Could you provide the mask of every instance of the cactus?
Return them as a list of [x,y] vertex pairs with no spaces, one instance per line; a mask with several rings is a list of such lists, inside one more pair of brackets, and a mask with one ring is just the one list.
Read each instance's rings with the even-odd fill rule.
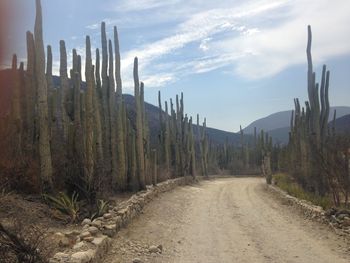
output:
[[133,191],[135,191],[139,190],[140,186],[139,185],[139,180],[137,174],[137,155],[136,136],[135,132],[130,123],[130,121],[128,121],[128,135],[129,133],[128,140],[128,146],[129,144],[128,151],[128,160],[129,166],[128,170],[129,178],[129,189]]
[[[50,45],[48,45],[47,48],[46,78],[47,84],[48,92],[49,120],[49,127],[51,131],[51,133],[50,137],[53,138],[55,137],[55,132],[58,132],[57,131],[56,127],[51,127],[53,126],[51,124],[55,121],[57,112],[56,108],[58,99],[56,89],[55,91],[54,86],[52,74],[52,50]],[[56,122],[58,123],[61,121],[59,120]]]
[[11,118],[13,121],[13,132],[16,139],[14,142],[16,145],[14,148],[16,152],[17,157],[21,156],[22,154],[22,122],[20,90],[20,74],[18,69],[17,68],[17,55],[13,55],[12,60],[12,67],[11,71],[13,83],[13,93]]
[[165,102],[165,125],[164,138],[164,142],[165,160],[166,170],[168,174],[168,178],[169,177],[170,169],[170,123],[168,111],[168,105],[166,100]]
[[86,128],[85,132],[86,136],[86,143],[85,141],[86,147],[86,175],[89,189],[91,188],[93,183],[94,167],[93,143],[94,129],[94,116],[93,107],[94,101],[93,93],[95,88],[94,85],[94,75],[92,63],[91,52],[91,48],[90,37],[86,35],[86,49],[85,72],[85,76],[87,88],[86,91]]
[[134,62],[133,77],[134,75],[134,94],[135,98],[136,116],[136,152],[137,172],[139,181],[139,185],[140,189],[144,189],[146,188],[145,177],[145,171],[144,148],[144,144],[143,140],[144,136],[143,129],[143,125],[142,120],[143,114],[140,95],[140,85],[138,73],[138,59],[139,58],[135,57]]
[[158,170],[157,161],[157,152],[154,148],[152,151],[153,157],[152,155],[153,162],[152,179],[152,183],[155,187],[157,184],[157,168]]
[[51,192],[53,188],[52,177],[52,163],[51,156],[50,135],[48,121],[48,106],[47,85],[45,75],[45,54],[43,41],[42,22],[41,0],[36,0],[36,14],[34,35],[35,49],[35,75],[37,83],[38,106],[39,132],[39,144],[40,166],[40,174],[42,185],[42,192]]
[[108,78],[109,82],[108,84],[109,114],[110,138],[111,160],[111,166],[112,184],[114,189],[118,189],[118,175],[117,164],[118,166],[117,157],[117,138],[116,117],[116,113],[115,98],[116,100],[115,92],[114,73],[114,69],[113,62],[114,64],[113,51],[112,42],[110,39],[108,43],[109,53],[109,74]]
[[61,97],[61,110],[62,122],[63,134],[64,140],[67,140],[69,127],[69,118],[67,109],[69,108],[68,104],[69,96],[69,82],[67,72],[67,54],[66,50],[65,43],[62,39],[60,42],[60,70],[59,68],[60,76],[60,83],[61,89],[60,87]]
[[117,108],[116,115],[116,132],[117,156],[118,178],[118,188],[121,190],[125,190],[127,187],[126,164],[126,152],[125,145],[126,141],[125,136],[125,130],[126,124],[123,120],[123,107],[122,88],[122,84],[120,68],[120,54],[119,45],[118,32],[116,27],[114,27],[114,36],[115,58],[115,67],[116,91],[116,110]]
[[108,57],[107,40],[105,24],[103,21],[101,24],[101,34],[102,56],[102,65],[101,69],[102,83],[101,89],[102,95],[102,101],[101,106],[102,104],[103,120],[103,138],[104,160],[104,165],[106,173],[109,174],[111,171],[111,133],[109,105],[108,93],[109,91],[109,83],[107,70],[108,68]]
[[102,134],[101,117],[101,113],[99,100],[98,93],[95,83],[94,70],[95,70],[93,65],[92,67],[92,71],[91,75],[93,87],[92,92],[92,101],[93,105],[92,109],[93,119],[93,144],[94,168],[94,176],[98,181],[98,186],[100,186],[100,177],[104,174],[103,163],[103,155]]
[[36,93],[35,70],[35,48],[34,37],[31,32],[27,31],[26,33],[27,51],[27,68],[25,74],[26,103],[26,114],[27,112],[26,121],[26,131],[27,129],[26,143],[32,153],[35,147],[31,147],[34,145],[37,132],[37,128],[38,124],[37,114],[35,110],[36,108]]

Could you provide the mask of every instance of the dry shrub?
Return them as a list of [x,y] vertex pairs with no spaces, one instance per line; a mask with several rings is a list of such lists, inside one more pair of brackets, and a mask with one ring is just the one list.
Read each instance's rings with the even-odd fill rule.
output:
[[33,225],[28,226],[24,227],[22,223],[17,220],[12,225],[7,225],[0,223],[0,254],[1,262],[8,263],[46,263],[47,261],[49,249],[44,247],[43,238],[44,240],[44,231],[37,227]]

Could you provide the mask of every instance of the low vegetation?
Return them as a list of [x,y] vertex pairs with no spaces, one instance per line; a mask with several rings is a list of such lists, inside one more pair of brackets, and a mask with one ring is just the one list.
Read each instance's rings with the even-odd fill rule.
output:
[[278,173],[273,175],[273,183],[286,192],[290,195],[300,199],[308,201],[325,209],[329,209],[333,205],[332,203],[332,199],[328,196],[323,196],[323,197],[310,192],[304,190],[292,177],[287,174],[283,173]]

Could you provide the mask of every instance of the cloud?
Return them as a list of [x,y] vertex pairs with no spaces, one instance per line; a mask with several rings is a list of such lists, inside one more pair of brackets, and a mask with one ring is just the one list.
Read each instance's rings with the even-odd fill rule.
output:
[[[247,35],[252,35],[259,31],[256,29],[249,29],[239,24],[239,19],[247,19],[252,16],[272,10],[280,7],[283,1],[261,1],[251,4],[240,8],[222,9],[214,9],[201,12],[193,15],[183,23],[179,24],[175,31],[172,35],[148,44],[142,46],[141,48],[129,50],[124,57],[122,61],[122,70],[126,77],[131,77],[133,57],[138,56],[140,63],[140,70],[146,70],[145,75],[150,75],[152,68],[152,64],[157,63],[157,61],[184,48],[192,43],[200,42],[200,47],[204,52],[209,50],[208,44],[209,40],[213,39],[219,35],[225,33],[235,31],[243,33]],[[233,58],[238,57],[237,53],[222,55],[216,54],[212,59],[195,59],[191,62],[187,63],[186,71],[190,70],[193,73],[203,73],[217,68],[233,61]],[[159,73],[153,72],[156,77],[148,78],[151,80],[160,78]],[[160,82],[165,85],[167,80],[172,81],[172,78],[160,79],[164,80]],[[159,82],[153,83],[152,81],[148,81],[149,84],[159,86]],[[177,70],[172,70],[179,74],[185,74]],[[183,64],[183,61],[179,61],[178,64]],[[164,77],[164,72],[160,74]]]
[[[347,12],[350,10],[350,1],[339,1],[335,4],[325,0],[319,1],[294,1],[286,15],[286,19],[280,23],[267,27],[245,33],[237,37],[232,37],[222,40],[212,41],[212,46],[224,53],[231,53],[235,52],[244,53],[251,53],[238,59],[232,66],[234,72],[244,77],[252,79],[262,78],[272,76],[293,65],[305,63],[306,59],[305,51],[307,38],[306,27],[308,24],[312,24],[313,36],[313,45],[312,50],[315,63],[322,63],[331,58],[343,54],[350,53],[350,46],[345,43],[350,43],[350,28],[347,26],[350,22],[350,17]],[[337,14],[330,17],[328,14]]]
[[167,6],[172,5],[173,5],[180,2],[182,0],[169,0],[165,1],[161,0],[129,0],[125,1],[121,1],[112,7],[116,11],[128,12],[133,11],[137,11],[153,9]]
[[[219,69],[249,80],[255,80],[275,75],[291,66],[306,63],[305,51],[306,43],[306,26],[311,23],[313,31],[313,56],[315,64],[324,62],[332,57],[350,53],[350,17],[347,12],[350,8],[350,2],[346,0],[339,0],[335,3],[329,0],[273,0],[223,0],[218,3],[208,0],[172,0],[168,1],[152,0],[121,0],[116,5],[114,1],[109,3],[109,7],[116,12],[118,18],[105,18],[106,25],[117,25],[121,28],[128,28],[133,27],[133,33],[142,31],[143,44],[137,48],[127,48],[122,54],[122,71],[125,89],[133,90],[132,71],[133,57],[139,56],[140,78],[144,80],[146,87],[161,87],[174,82],[184,76],[208,72]],[[99,30],[101,23],[95,23],[86,27],[92,30]],[[156,32],[159,26],[165,27],[160,35]],[[171,20],[173,25],[167,25]],[[146,37],[151,33],[152,38]]]

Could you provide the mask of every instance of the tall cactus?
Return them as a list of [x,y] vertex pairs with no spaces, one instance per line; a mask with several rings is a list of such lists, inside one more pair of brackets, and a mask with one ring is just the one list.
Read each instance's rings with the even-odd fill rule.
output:
[[12,111],[12,116],[14,129],[13,131],[16,139],[15,142],[17,144],[14,148],[19,156],[22,155],[22,121],[21,112],[20,83],[21,85],[20,80],[19,71],[17,68],[17,55],[13,55],[12,62],[12,70],[13,90]]
[[117,157],[117,139],[116,116],[116,108],[115,101],[116,97],[115,92],[114,67],[113,48],[111,39],[108,43],[109,51],[109,74],[108,78],[109,82],[108,86],[109,102],[109,113],[110,133],[110,137],[111,159],[111,163],[112,167],[111,171],[113,183],[113,188],[116,189],[118,188],[118,171],[117,164],[118,166]]
[[86,91],[86,128],[85,132],[86,136],[86,175],[89,189],[93,186],[94,164],[93,145],[94,127],[94,114],[93,109],[94,99],[93,95],[95,87],[94,86],[94,75],[92,63],[91,52],[91,46],[90,37],[86,35],[86,45],[85,76],[87,88]]
[[[168,105],[166,100],[165,103],[165,121],[164,140],[164,144],[165,158],[165,162],[166,168],[168,175],[170,172],[170,125],[169,120]],[[168,176],[170,176],[169,174]]]
[[126,143],[124,131],[126,123],[123,120],[123,107],[122,88],[121,71],[120,58],[119,41],[117,27],[114,27],[114,37],[115,59],[115,67],[116,91],[116,110],[117,108],[116,117],[116,129],[117,129],[116,133],[117,139],[116,138],[117,148],[117,156],[118,178],[118,188],[121,190],[125,190],[127,187],[126,164],[126,154],[125,143]]
[[63,130],[63,134],[64,140],[67,140],[68,136],[69,124],[69,118],[67,109],[68,109],[69,88],[69,81],[67,71],[67,55],[65,43],[62,39],[60,42],[60,68],[59,70],[60,74],[60,78],[61,106],[62,126]]
[[104,158],[105,164],[104,162],[105,171],[110,174],[111,170],[111,133],[109,105],[109,83],[107,69],[108,71],[108,55],[107,40],[105,24],[103,21],[101,24],[101,34],[102,56],[102,68],[101,66],[102,84],[101,91],[102,91],[103,127],[103,140]]
[[40,166],[40,173],[42,185],[42,192],[51,192],[53,188],[52,177],[52,163],[51,156],[50,135],[48,121],[48,106],[47,85],[45,75],[45,54],[43,41],[42,18],[41,0],[36,0],[36,14],[34,35],[35,43],[35,75],[37,83],[38,107],[39,129],[39,144]]
[[27,68],[25,74],[25,78],[26,98],[27,102],[26,103],[27,107],[26,108],[27,115],[26,120],[27,138],[26,139],[27,143],[27,147],[32,151],[34,147],[32,146],[35,142],[38,121],[37,116],[35,109],[37,95],[36,97],[35,65],[35,48],[34,37],[31,32],[27,31],[26,33],[27,49]]
[[142,118],[143,114],[140,95],[140,85],[138,71],[138,59],[139,58],[135,57],[134,62],[133,77],[134,75],[134,94],[135,98],[136,116],[136,152],[137,172],[139,180],[139,185],[140,189],[144,189],[146,188],[145,177],[145,163],[144,156],[143,127]]

